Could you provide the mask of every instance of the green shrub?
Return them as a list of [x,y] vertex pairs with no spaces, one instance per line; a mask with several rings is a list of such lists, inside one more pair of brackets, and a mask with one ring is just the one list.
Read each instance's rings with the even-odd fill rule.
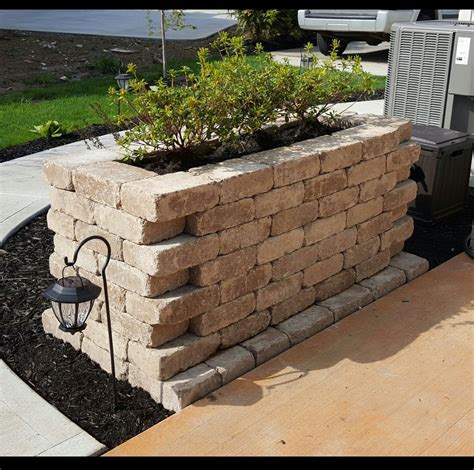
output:
[[97,59],[94,62],[90,67],[100,74],[105,75],[110,75],[115,74],[118,72],[120,65],[120,61],[112,57],[102,56]]
[[[202,146],[237,143],[245,146],[245,137],[257,132],[281,116],[287,121],[296,120],[299,133],[317,123],[320,115],[330,109],[332,104],[344,100],[355,92],[366,92],[373,89],[373,77],[362,70],[359,57],[341,60],[340,71],[336,66],[336,56],[334,52],[322,62],[313,56],[315,66],[311,68],[299,68],[291,66],[288,62],[278,63],[258,44],[251,62],[247,54],[242,37],[231,37],[226,33],[221,33],[211,45],[223,56],[221,61],[209,61],[209,49],[201,48],[198,53],[199,73],[194,73],[187,67],[169,72],[170,82],[159,79],[150,90],[144,80],[137,78],[136,66],[129,64],[128,70],[134,77],[130,85],[131,92],[109,88],[109,95],[117,105],[120,101],[122,112],[117,118],[118,124],[123,124],[132,117],[138,121],[137,125],[127,131],[117,142],[127,150],[127,158],[143,158],[150,152],[160,149],[193,151]],[[182,73],[184,83],[178,86],[175,78]],[[312,44],[306,44],[307,53],[311,54]]]
[[30,132],[37,134],[41,137],[52,138],[57,138],[62,136],[66,131],[62,125],[58,121],[52,120],[48,120],[45,124],[35,125],[33,129],[30,130]]
[[59,80],[53,73],[49,72],[39,72],[26,79],[25,78],[25,83],[31,85],[48,85],[57,83]]

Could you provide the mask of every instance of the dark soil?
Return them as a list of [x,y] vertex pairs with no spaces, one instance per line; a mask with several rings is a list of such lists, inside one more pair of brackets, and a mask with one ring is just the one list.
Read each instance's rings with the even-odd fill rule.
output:
[[41,294],[54,279],[49,275],[48,256],[53,250],[53,233],[47,229],[45,214],[41,215],[8,240],[0,252],[0,357],[27,383],[38,393],[86,431],[110,448],[114,447],[141,432],[172,414],[157,403],[143,389],[133,388],[125,381],[118,381],[119,408],[117,412],[113,411],[113,396],[110,376],[84,354],[76,351],[73,347],[43,332],[40,314],[51,305]]

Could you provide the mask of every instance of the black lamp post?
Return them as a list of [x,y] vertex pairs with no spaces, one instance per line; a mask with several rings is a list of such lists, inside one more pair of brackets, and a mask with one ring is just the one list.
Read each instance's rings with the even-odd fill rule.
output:
[[[120,90],[128,90],[131,78],[133,77],[130,74],[126,73],[122,73],[121,70],[123,64],[121,62],[118,73],[115,77],[115,79]],[[118,114],[120,114],[120,100],[119,98],[118,105]]]
[[86,321],[90,313],[95,300],[99,295],[101,289],[79,275],[64,277],[64,272],[67,267],[73,267],[77,261],[78,254],[83,245],[89,241],[95,239],[100,240],[105,243],[107,250],[107,255],[106,260],[101,272],[103,280],[104,294],[106,310],[108,331],[114,401],[114,409],[117,410],[117,396],[113,344],[109,304],[108,294],[105,270],[110,260],[111,254],[111,248],[109,242],[104,238],[100,236],[90,236],[81,241],[75,250],[72,261],[68,261],[68,256],[64,258],[65,266],[62,272],[62,278],[49,286],[44,293],[45,297],[51,300],[53,311],[60,324],[59,327],[62,331],[74,334],[87,328]]

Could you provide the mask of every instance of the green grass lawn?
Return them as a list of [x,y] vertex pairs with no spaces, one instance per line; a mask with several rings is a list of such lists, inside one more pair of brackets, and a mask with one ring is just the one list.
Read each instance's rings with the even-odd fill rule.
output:
[[[49,85],[43,88],[34,88],[0,97],[0,148],[4,148],[36,139],[39,136],[28,131],[35,125],[42,124],[49,120],[56,120],[69,131],[79,129],[94,124],[102,123],[104,121],[90,105],[98,105],[111,116],[117,112],[116,106],[111,103],[107,96],[107,91],[110,86],[117,86],[112,76],[94,78]],[[199,68],[195,59],[190,59],[178,62],[168,62],[168,68],[179,68],[185,64],[196,72]],[[147,71],[141,74],[144,78],[151,81],[157,79],[161,73],[161,66],[153,66]],[[376,88],[385,88],[385,77],[377,76],[376,80],[377,84]]]

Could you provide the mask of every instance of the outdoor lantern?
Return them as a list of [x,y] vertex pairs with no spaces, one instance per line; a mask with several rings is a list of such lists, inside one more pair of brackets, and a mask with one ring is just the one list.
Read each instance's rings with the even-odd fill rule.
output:
[[59,323],[59,327],[62,331],[74,334],[87,328],[86,321],[92,309],[95,299],[99,296],[101,289],[79,275],[65,277],[64,272],[67,267],[73,267],[77,261],[78,254],[83,245],[89,241],[95,239],[104,242],[107,248],[107,257],[101,272],[103,280],[104,297],[106,309],[109,344],[109,349],[111,361],[111,367],[114,398],[114,409],[117,409],[117,397],[115,373],[115,369],[112,334],[108,293],[105,270],[110,260],[111,254],[111,248],[109,242],[104,238],[100,236],[90,236],[81,241],[75,250],[72,261],[68,261],[68,256],[64,258],[65,266],[62,271],[62,278],[49,286],[44,292],[44,296],[52,302],[52,309]]
[[129,86],[132,77],[130,74],[126,73],[121,73],[120,69],[119,68],[119,72],[115,77],[115,81],[116,79],[119,88],[122,89],[127,90]]
[[302,48],[300,55],[300,68],[309,68],[313,67],[313,56],[308,54]]

